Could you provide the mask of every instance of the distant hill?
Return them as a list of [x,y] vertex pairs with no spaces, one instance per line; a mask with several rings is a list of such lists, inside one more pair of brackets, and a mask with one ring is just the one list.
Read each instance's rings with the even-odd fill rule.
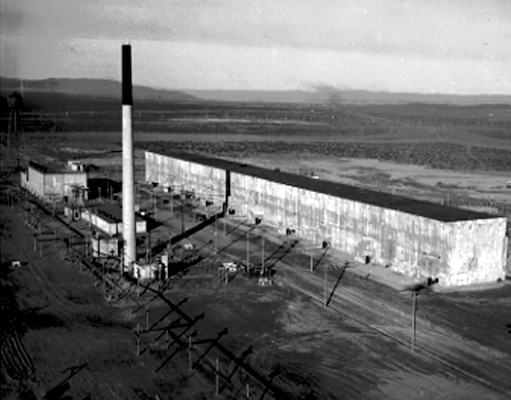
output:
[[[340,90],[328,87],[322,87],[309,91],[260,91],[238,90],[185,90],[179,91],[153,88],[134,85],[134,101],[165,102],[194,102],[207,101],[230,102],[263,103],[331,104],[400,104],[417,103],[467,105],[488,104],[511,104],[511,95],[455,95],[404,93],[375,92],[359,90]],[[112,99],[121,99],[121,82],[105,79],[89,79],[49,78],[41,80],[23,80],[23,91],[35,93],[56,94]],[[21,84],[19,79],[0,77],[0,90],[3,96],[14,91],[20,91]]]
[[[106,79],[83,79],[53,78],[38,80],[25,80],[21,83],[19,79],[0,77],[0,89],[3,95],[16,91],[20,91],[22,86],[23,91],[66,94],[76,96],[85,96],[111,98],[121,99],[121,86],[120,82]],[[133,89],[134,100],[161,101],[196,101],[200,100],[192,95],[177,91],[156,89],[144,86],[139,86],[135,85]]]
[[511,104],[511,95],[455,95],[433,94],[401,93],[377,92],[358,90],[337,90],[333,88],[320,88],[315,91],[245,91],[215,90],[202,91],[198,90],[186,90],[185,92],[203,100],[211,100],[232,102],[271,103],[301,103],[316,104],[320,103],[343,104],[400,104],[417,103],[440,104],[470,105],[483,104]]

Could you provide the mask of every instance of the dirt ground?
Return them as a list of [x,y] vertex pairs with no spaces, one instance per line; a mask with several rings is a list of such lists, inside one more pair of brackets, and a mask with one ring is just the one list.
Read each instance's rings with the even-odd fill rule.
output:
[[[27,265],[19,269],[2,271],[2,292],[9,291],[15,299],[10,310],[2,310],[4,315],[12,315],[9,328],[17,331],[35,370],[21,383],[12,378],[12,363],[18,364],[19,354],[8,346],[6,326],[3,327],[2,354],[10,350],[9,358],[12,362],[7,364],[2,357],[2,399],[30,398],[29,393],[35,394],[38,399],[65,380],[80,366],[85,366],[68,381],[69,390],[65,391],[66,399],[141,398],[154,398],[155,394],[162,393],[161,388],[170,385],[164,376],[155,376],[143,370],[153,368],[152,363],[135,357],[133,328],[133,320],[125,310],[107,306],[104,298],[87,275],[80,274],[78,267],[64,260],[63,244],[59,243],[46,243],[43,257],[34,251],[32,234],[23,222],[23,214],[19,209],[9,210],[8,217],[2,208],[2,260],[17,259],[26,261]],[[181,385],[197,398],[207,398],[207,389],[210,383],[197,374],[188,374],[184,376],[177,375]],[[174,388],[169,394],[178,393],[180,389]]]

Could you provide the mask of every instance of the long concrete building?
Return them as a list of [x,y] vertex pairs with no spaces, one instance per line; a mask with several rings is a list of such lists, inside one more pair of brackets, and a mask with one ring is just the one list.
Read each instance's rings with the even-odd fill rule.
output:
[[146,181],[194,192],[202,199],[212,202],[222,202],[225,208],[250,219],[261,218],[265,223],[283,232],[290,228],[298,235],[318,244],[327,241],[331,247],[350,253],[359,260],[370,260],[400,273],[419,278],[439,278],[439,285],[450,286],[492,282],[505,278],[507,242],[506,231],[506,218],[441,205],[345,185],[199,155],[173,152],[165,150],[163,154],[145,151]]

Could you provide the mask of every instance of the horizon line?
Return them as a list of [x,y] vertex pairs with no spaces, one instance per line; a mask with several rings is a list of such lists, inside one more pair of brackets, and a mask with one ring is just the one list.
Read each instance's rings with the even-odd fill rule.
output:
[[[458,93],[428,92],[411,92],[396,91],[396,92],[381,90],[362,89],[350,88],[337,88],[324,85],[318,85],[318,89],[302,89],[298,88],[294,89],[225,89],[175,88],[158,87],[142,84],[138,84],[134,83],[134,87],[146,88],[159,91],[188,92],[222,92],[241,93],[245,92],[250,93],[264,92],[269,93],[286,93],[295,92],[315,94],[330,94],[356,92],[388,94],[389,95],[404,95],[433,96],[460,97],[511,97],[511,93],[507,94],[501,93],[468,93],[470,94]],[[79,81],[77,80],[94,81],[107,81],[121,85],[121,80],[110,78],[71,77],[56,77],[52,76],[43,78],[25,78],[0,75],[0,79],[4,79],[17,80],[21,82],[30,82],[39,81],[58,80]]]

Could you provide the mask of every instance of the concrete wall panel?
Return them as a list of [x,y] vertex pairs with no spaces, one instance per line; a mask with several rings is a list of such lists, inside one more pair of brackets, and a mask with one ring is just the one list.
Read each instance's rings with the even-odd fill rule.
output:
[[164,186],[171,186],[176,191],[185,190],[194,191],[199,198],[211,201],[216,204],[223,203],[225,198],[226,178],[226,172],[223,170],[165,156],[150,152],[145,152],[146,168],[146,182],[157,182]]
[[39,197],[44,197],[45,191],[44,174],[36,169],[32,168],[28,168],[26,176],[25,187],[28,191],[35,195]]
[[447,285],[462,285],[466,284],[487,282],[505,278],[505,269],[497,267],[500,265],[504,266],[506,261],[506,253],[505,249],[506,243],[505,231],[507,222],[505,218],[497,218],[494,220],[483,220],[461,221],[450,224],[451,236],[454,240],[454,244],[450,250],[448,263],[450,267],[448,275],[445,278]]

